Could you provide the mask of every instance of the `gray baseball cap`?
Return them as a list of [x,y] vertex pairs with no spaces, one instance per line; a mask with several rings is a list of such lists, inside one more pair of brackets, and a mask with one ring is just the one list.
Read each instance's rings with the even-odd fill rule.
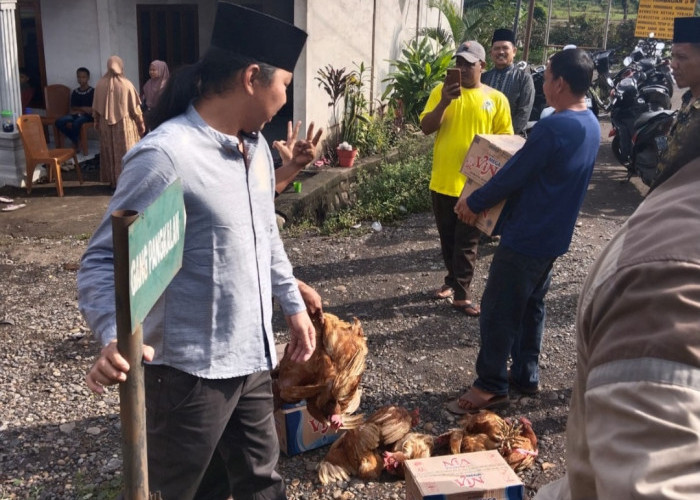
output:
[[455,57],[461,57],[470,63],[474,63],[478,61],[485,62],[486,57],[485,50],[479,42],[475,41],[464,41],[458,48],[455,54]]

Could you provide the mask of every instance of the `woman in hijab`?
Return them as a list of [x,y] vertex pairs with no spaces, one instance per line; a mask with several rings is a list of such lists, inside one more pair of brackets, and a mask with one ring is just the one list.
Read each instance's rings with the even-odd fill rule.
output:
[[107,63],[107,71],[101,79],[96,84],[93,103],[95,126],[100,135],[100,181],[109,183],[114,189],[122,168],[122,158],[130,148],[134,146],[145,133],[145,126],[138,93],[131,82],[123,74],[123,60],[117,56],[111,56]]
[[165,86],[169,77],[169,70],[166,62],[159,60],[155,60],[150,63],[149,72],[150,79],[144,84],[141,98],[143,102],[143,109],[146,110],[152,109],[156,107],[160,94]]

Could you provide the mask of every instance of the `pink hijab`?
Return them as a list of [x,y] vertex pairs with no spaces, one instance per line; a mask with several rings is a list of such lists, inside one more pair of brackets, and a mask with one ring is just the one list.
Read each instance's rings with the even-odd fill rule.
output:
[[158,77],[154,78],[150,78],[144,85],[143,90],[143,99],[150,110],[156,106],[159,96],[166,84],[169,77],[169,70],[166,62],[159,60],[153,60],[149,67],[152,66],[156,69]]
[[133,85],[123,74],[124,63],[119,56],[111,56],[107,63],[107,71],[97,83],[95,89],[93,105],[94,110],[104,118],[109,125],[114,125],[127,116],[133,116],[141,114],[139,97]]

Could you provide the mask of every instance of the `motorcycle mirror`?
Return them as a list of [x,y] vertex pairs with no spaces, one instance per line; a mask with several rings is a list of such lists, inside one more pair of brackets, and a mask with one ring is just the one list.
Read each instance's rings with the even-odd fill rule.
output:
[[527,61],[519,61],[516,65],[517,68],[521,70],[524,70],[527,66]]

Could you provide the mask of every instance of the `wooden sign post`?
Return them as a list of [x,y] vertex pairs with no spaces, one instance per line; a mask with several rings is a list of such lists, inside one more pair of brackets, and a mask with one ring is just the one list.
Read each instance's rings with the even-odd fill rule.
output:
[[129,362],[130,368],[126,382],[120,384],[120,410],[124,481],[124,499],[129,500],[146,500],[150,498],[148,483],[144,376],[143,365],[143,339],[141,325],[142,321],[181,267],[184,244],[185,214],[182,188],[179,179],[174,182],[141,214],[131,210],[114,211],[111,216],[113,235],[117,336],[118,351]]

